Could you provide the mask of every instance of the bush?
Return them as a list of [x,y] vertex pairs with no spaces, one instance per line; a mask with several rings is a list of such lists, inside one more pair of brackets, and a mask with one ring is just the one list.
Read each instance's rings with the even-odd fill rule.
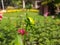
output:
[[[25,45],[29,45],[30,44],[30,45],[60,45],[60,19],[56,19],[54,20],[49,17],[46,17],[47,18],[43,17],[42,16],[40,17],[38,16],[38,19],[36,15],[34,18],[31,17],[27,15],[26,17],[16,16],[15,18],[9,18],[9,17],[7,17],[6,19],[4,17],[2,21],[0,21],[0,45],[15,45],[15,40],[17,35],[20,35],[17,33],[17,31],[19,28],[22,28],[25,29],[28,33],[27,33],[27,36],[24,36],[23,41]],[[28,17],[30,17],[29,19]],[[14,19],[16,19],[14,20]],[[33,23],[33,22],[35,22]],[[15,12],[16,13],[16,12]],[[20,12],[19,13],[20,13]],[[9,13],[8,13],[9,14]],[[10,14],[11,14],[11,13]],[[7,15],[8,16],[8,15]],[[11,16],[11,15],[10,15]],[[36,18],[35,18],[36,17]],[[16,35],[17,34],[17,35]]]
[[6,8],[7,10],[14,9],[14,7],[13,6],[9,6]]
[[60,45],[60,42],[58,41],[60,37],[60,33],[58,32],[60,32],[59,28],[60,30],[59,26],[60,28],[60,23],[59,19],[53,20],[48,18],[44,18],[44,21],[42,18],[40,22],[39,21],[34,25],[29,24],[31,25],[27,27],[29,28],[27,29],[30,34],[29,36],[29,40],[31,44],[32,45],[36,44],[37,45],[58,45],[56,44]]
[[32,8],[31,4],[27,4],[26,7],[26,9],[31,9]]

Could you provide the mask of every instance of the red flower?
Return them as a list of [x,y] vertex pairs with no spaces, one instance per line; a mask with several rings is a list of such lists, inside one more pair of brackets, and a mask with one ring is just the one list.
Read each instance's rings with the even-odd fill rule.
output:
[[1,18],[2,18],[1,14],[0,17]]
[[0,22],[2,19],[2,15],[3,15],[0,11]]
[[18,33],[22,35],[26,34],[26,31],[23,29],[18,29]]

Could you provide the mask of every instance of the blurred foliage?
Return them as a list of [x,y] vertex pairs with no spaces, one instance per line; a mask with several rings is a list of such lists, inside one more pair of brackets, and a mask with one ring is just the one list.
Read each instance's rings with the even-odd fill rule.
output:
[[[12,6],[16,8],[22,8],[22,1],[20,0],[3,0],[5,8],[5,10],[8,6]],[[2,8],[2,4],[0,0],[0,5]]]
[[[26,31],[29,32],[27,33],[27,36],[24,37],[24,43],[25,45],[60,45],[60,19],[57,18],[56,19],[52,19],[51,17],[44,17],[37,14],[37,13],[33,13],[33,12],[27,12],[28,13],[26,18],[25,12],[24,13],[23,12],[7,13],[3,15],[3,18],[2,21],[0,21],[0,45],[14,45],[15,44],[15,39],[18,39],[18,42],[16,42],[16,44],[21,41],[19,41],[20,39],[19,36],[17,37],[18,34],[17,33],[18,28],[23,28],[23,29],[26,29]],[[34,24],[31,24],[32,22],[30,22],[31,21],[31,19],[35,19],[33,21],[36,22]],[[30,17],[31,19],[28,19],[27,17]],[[34,15],[32,16],[32,15]],[[16,35],[17,34],[17,35]],[[17,38],[16,37],[17,37]]]
[[55,3],[55,4],[59,4],[60,2],[60,0],[44,0],[42,1],[42,5],[44,5],[51,2],[52,1],[56,2]]
[[[16,8],[22,8],[22,1],[24,0],[4,0],[4,5],[6,9],[7,7],[8,6],[12,6]],[[32,5],[30,5],[34,3],[34,0],[33,1],[31,0],[25,0],[26,8],[28,9],[32,8]],[[42,5],[44,5],[52,1],[56,2],[55,3],[55,4],[59,4],[60,2],[60,0],[40,0],[42,1]],[[1,2],[0,0],[0,5],[1,7],[0,8],[2,8]]]
[[11,2],[15,7],[16,8],[22,8],[22,1],[20,0],[12,0]]

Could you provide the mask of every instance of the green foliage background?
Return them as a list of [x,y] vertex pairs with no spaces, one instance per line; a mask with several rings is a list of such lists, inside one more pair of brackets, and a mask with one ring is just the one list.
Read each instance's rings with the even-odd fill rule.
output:
[[[28,14],[27,13],[28,17],[29,17],[33,18],[35,22],[35,23],[36,24],[27,26],[28,28],[26,29],[26,24],[28,23],[24,20],[26,20],[26,17],[25,12],[16,12],[12,13],[7,13],[2,16],[4,17],[2,21],[0,21],[0,45],[14,45],[15,43],[15,38],[18,39],[16,38],[17,34],[16,36],[18,28],[23,28],[24,30],[25,28],[27,32],[28,32],[28,35],[24,37],[24,44],[27,45],[31,44],[32,45],[60,45],[60,19],[57,17],[56,19],[52,19],[50,16],[46,17],[46,18],[40,15],[39,15],[35,12],[27,12]],[[32,15],[33,15],[33,16],[32,17]]]

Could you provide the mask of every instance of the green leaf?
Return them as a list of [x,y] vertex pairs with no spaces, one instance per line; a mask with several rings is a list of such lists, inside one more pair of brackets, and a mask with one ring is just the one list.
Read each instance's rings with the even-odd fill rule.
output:
[[17,35],[15,42],[15,45],[23,45],[22,35],[21,37],[21,35]]

